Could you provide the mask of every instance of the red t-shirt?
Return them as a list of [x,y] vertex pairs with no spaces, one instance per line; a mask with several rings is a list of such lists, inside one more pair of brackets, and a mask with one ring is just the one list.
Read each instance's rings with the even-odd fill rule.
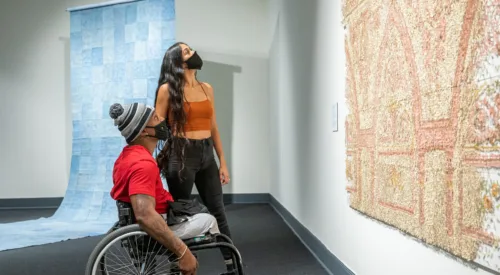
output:
[[114,165],[113,174],[113,181],[114,185],[110,193],[113,199],[130,203],[130,195],[142,194],[154,197],[156,201],[156,211],[161,214],[166,213],[168,209],[167,201],[173,201],[171,194],[164,188],[160,176],[160,172],[156,162],[152,155],[145,147],[139,145],[125,146]]

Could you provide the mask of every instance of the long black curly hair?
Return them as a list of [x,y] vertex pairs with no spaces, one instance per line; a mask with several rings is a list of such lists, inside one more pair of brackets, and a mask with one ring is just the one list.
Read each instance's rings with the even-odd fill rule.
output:
[[[179,178],[184,167],[184,151],[185,147],[188,142],[188,138],[183,138],[185,135],[184,127],[187,115],[184,109],[184,98],[185,100],[184,89],[185,83],[182,52],[181,44],[188,45],[182,42],[177,42],[167,49],[162,62],[161,70],[156,91],[155,100],[154,104],[156,105],[159,90],[162,85],[168,84],[168,92],[169,94],[167,114],[159,114],[165,116],[168,122],[174,122],[170,126],[170,134],[168,139],[164,142],[158,142],[157,151],[157,163],[163,177],[167,178],[168,172],[168,167],[169,157],[174,153],[181,161],[181,167],[179,170]],[[176,134],[175,138],[172,133]]]

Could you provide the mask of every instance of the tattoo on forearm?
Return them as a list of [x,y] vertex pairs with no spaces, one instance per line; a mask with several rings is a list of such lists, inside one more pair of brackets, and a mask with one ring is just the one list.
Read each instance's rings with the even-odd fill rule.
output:
[[177,255],[181,254],[185,245],[170,229],[164,219],[156,211],[154,198],[146,195],[134,195],[132,201],[133,208],[139,223],[148,234]]
[[151,224],[152,237],[156,239],[170,250],[176,254],[181,254],[184,244],[168,227],[165,221],[158,215],[156,218],[152,219]]

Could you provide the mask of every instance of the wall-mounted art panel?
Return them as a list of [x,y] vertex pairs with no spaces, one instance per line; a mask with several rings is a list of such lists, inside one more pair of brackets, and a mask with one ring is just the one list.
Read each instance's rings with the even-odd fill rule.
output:
[[399,229],[449,253],[500,273],[500,251],[498,245],[500,238],[500,27],[500,0],[423,0],[403,1],[381,0],[345,0],[343,10],[346,33],[345,45],[347,82],[346,94],[349,110],[346,120],[346,135],[347,149],[346,172],[351,207],[367,215]]

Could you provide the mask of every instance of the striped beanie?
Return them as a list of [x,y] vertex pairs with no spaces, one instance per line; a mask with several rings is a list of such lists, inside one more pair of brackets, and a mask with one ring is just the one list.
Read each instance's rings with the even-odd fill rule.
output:
[[122,135],[126,138],[127,143],[133,142],[139,135],[143,131],[147,124],[155,109],[142,103],[135,103],[128,105],[123,106],[119,103],[115,103],[110,107],[109,112],[110,117],[114,120],[114,125],[117,126]]

